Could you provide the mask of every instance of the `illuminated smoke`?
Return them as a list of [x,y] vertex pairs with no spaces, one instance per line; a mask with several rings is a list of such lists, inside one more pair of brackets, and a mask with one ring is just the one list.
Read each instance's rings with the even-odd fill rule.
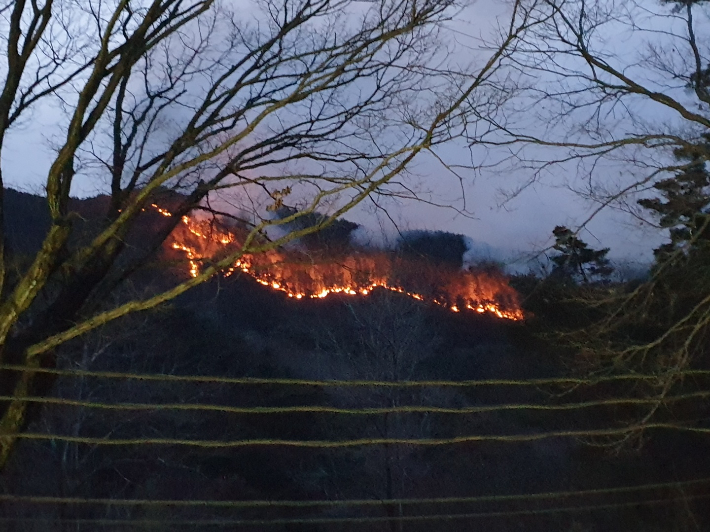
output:
[[[455,312],[470,311],[512,320],[520,320],[524,318],[515,290],[509,286],[507,279],[501,272],[491,269],[464,271],[445,268],[399,256],[391,252],[355,250],[349,253],[325,258],[295,250],[276,250],[256,255],[245,255],[224,272],[226,276],[239,272],[249,275],[262,285],[281,292],[294,299],[324,298],[332,294],[355,296],[367,296],[377,288],[405,294],[415,299],[433,303]],[[168,248],[185,256],[189,265],[187,273],[194,277],[198,275],[204,263],[238,250],[241,244],[237,229],[228,229],[211,220],[184,216],[167,241]],[[172,216],[167,210],[152,206],[164,216]]]

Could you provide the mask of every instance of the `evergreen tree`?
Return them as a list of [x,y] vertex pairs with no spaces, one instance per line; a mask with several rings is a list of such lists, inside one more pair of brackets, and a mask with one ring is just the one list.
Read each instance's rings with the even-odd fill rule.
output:
[[607,280],[613,270],[606,256],[610,248],[595,250],[590,248],[569,229],[563,226],[556,226],[553,231],[555,239],[554,249],[560,253],[550,258],[554,264],[552,272],[553,277],[585,283]]
[[670,242],[662,245],[654,251],[659,262],[664,260],[677,251],[685,248],[686,252],[699,249],[710,244],[710,175],[706,167],[707,154],[710,153],[710,136],[701,144],[690,148],[675,150],[676,159],[688,161],[686,168],[674,176],[663,180],[653,185],[661,197],[640,199],[638,203],[658,216],[661,227],[669,229]]
[[405,232],[397,245],[398,252],[415,259],[424,259],[435,263],[449,265],[460,270],[463,266],[463,258],[468,248],[464,235],[440,231],[431,231],[415,230]]

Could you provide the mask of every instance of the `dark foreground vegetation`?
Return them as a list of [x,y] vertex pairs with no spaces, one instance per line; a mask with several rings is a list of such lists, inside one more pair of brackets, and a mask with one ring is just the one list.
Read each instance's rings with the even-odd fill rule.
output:
[[[32,396],[46,398],[29,406],[26,428],[0,478],[0,531],[236,530],[511,531],[710,531],[707,508],[710,478],[707,375],[679,373],[710,369],[706,345],[696,336],[692,361],[672,361],[673,348],[662,358],[657,346],[623,358],[619,345],[640,347],[669,319],[692,303],[698,291],[676,289],[675,307],[658,304],[653,320],[642,323],[626,312],[618,327],[593,330],[587,324],[604,322],[606,300],[631,295],[639,284],[593,280],[604,257],[598,253],[572,268],[563,259],[548,280],[522,276],[512,281],[526,298],[529,319],[521,323],[431,306],[381,289],[366,298],[341,297],[296,301],[243,277],[215,278],[157,311],[129,316],[57,349],[47,368],[68,373],[39,373]],[[8,231],[17,261],[36,244],[32,230],[46,222],[28,194],[15,196],[24,224]],[[127,291],[152,291],[162,278],[148,272]],[[420,386],[385,386],[382,382],[439,381]],[[653,375],[650,379],[615,379],[616,375]],[[573,278],[581,268],[591,276],[586,283]],[[578,378],[553,384],[538,379]],[[595,350],[578,349],[582,340]],[[671,277],[682,284],[688,274]],[[672,379],[666,369],[678,366]],[[135,375],[161,376],[153,381]]]

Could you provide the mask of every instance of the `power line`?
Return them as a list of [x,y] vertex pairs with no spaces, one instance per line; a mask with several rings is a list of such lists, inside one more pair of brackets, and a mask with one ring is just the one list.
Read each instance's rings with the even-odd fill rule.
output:
[[515,403],[459,407],[448,407],[413,405],[407,405],[391,407],[373,407],[357,408],[324,406],[318,405],[274,407],[268,406],[244,407],[194,403],[108,403],[66,398],[30,396],[20,397],[0,395],[0,401],[9,401],[121,411],[205,411],[241,414],[322,413],[356,415],[376,415],[392,413],[415,413],[460,414],[485,413],[503,411],[535,410],[542,411],[566,411],[606,406],[641,405],[676,402],[686,400],[710,397],[710,391],[702,391],[659,398],[654,397],[644,398],[618,398],[558,404],[537,404]]
[[700,433],[710,433],[710,427],[692,427],[667,423],[648,423],[641,425],[631,425],[626,427],[607,429],[573,430],[565,430],[523,434],[485,435],[472,435],[444,438],[407,439],[403,438],[366,438],[346,440],[296,440],[274,439],[224,440],[207,440],[160,438],[108,438],[36,433],[0,433],[1,438],[13,438],[35,440],[54,440],[93,445],[112,446],[127,446],[142,445],[161,446],[168,445],[216,449],[264,446],[269,447],[318,448],[340,448],[382,445],[436,446],[478,442],[506,442],[513,443],[537,441],[552,438],[612,437],[626,435],[644,430],[661,429]]
[[405,516],[342,517],[263,519],[246,520],[222,519],[181,520],[141,519],[132,520],[126,519],[90,518],[59,519],[40,517],[14,517],[0,518],[0,523],[34,522],[52,523],[58,521],[62,523],[120,526],[171,526],[175,527],[190,526],[214,526],[218,527],[235,526],[267,526],[297,524],[331,524],[391,522],[446,521],[464,519],[497,518],[583,512],[645,506],[661,505],[692,500],[710,499],[710,494],[700,494],[639,501],[541,509],[451,514],[436,514]]
[[389,387],[396,388],[419,387],[465,387],[488,386],[541,386],[558,384],[563,385],[592,385],[620,381],[659,381],[667,377],[710,376],[710,370],[692,370],[674,371],[655,374],[625,374],[600,376],[592,378],[579,378],[571,377],[524,379],[494,379],[451,381],[439,380],[395,381],[359,380],[328,380],[281,378],[236,377],[203,376],[197,375],[144,374],[124,372],[58,369],[8,364],[0,364],[0,370],[48,374],[73,377],[87,377],[113,379],[126,379],[150,381],[212,383],[250,385],[283,385],[337,387]]
[[211,500],[172,500],[124,499],[65,497],[19,495],[13,494],[0,494],[0,502],[10,502],[32,504],[73,504],[127,506],[167,506],[233,508],[298,508],[354,506],[376,506],[446,504],[470,504],[486,502],[499,502],[532,501],[565,498],[575,498],[602,495],[617,495],[636,492],[689,487],[710,483],[710,477],[683,481],[668,482],[609,488],[604,488],[570,491],[546,492],[529,494],[495,495],[459,497],[380,499],[322,500],[311,501],[289,500],[278,501],[260,500],[227,501]]

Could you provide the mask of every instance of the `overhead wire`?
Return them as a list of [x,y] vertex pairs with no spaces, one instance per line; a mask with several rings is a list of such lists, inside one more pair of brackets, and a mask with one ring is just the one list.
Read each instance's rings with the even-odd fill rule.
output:
[[74,518],[62,519],[47,517],[0,517],[0,523],[40,522],[49,523],[60,521],[65,524],[77,524],[139,527],[160,526],[182,527],[209,526],[217,527],[252,526],[269,526],[299,524],[365,524],[383,522],[452,521],[450,520],[514,517],[586,512],[644,506],[662,505],[710,498],[709,494],[688,495],[657,499],[616,503],[536,509],[469,513],[430,514],[406,516],[335,517],[282,518],[270,519],[195,519],[188,520],[170,519],[120,519],[98,518]]
[[[553,437],[575,437],[618,436],[641,430],[667,429],[709,433],[710,428],[698,426],[693,427],[667,423],[649,423],[618,428],[570,431],[552,431],[524,434],[482,435],[422,439],[382,438],[333,441],[321,440],[290,440],[260,439],[227,441],[160,438],[103,438],[33,433],[7,433],[0,436],[34,440],[56,440],[95,445],[177,445],[210,448],[231,448],[253,446],[281,446],[315,448],[333,448],[393,444],[430,446],[483,441],[512,442],[534,441]],[[657,374],[638,374],[610,375],[587,378],[566,377],[518,380],[512,379],[497,379],[454,381],[433,380],[413,381],[333,380],[234,377],[219,377],[194,375],[144,374],[117,372],[41,368],[3,364],[0,369],[67,376],[153,381],[258,385],[295,385],[300,386],[409,388],[414,387],[539,386],[560,384],[573,385],[587,385],[623,381],[654,381],[668,377],[699,376],[710,375],[710,371],[694,370]],[[651,404],[659,401],[653,398],[621,398],[561,404],[515,404],[487,405],[455,408],[413,405],[385,408],[347,408],[320,406],[264,407],[235,407],[223,405],[178,403],[155,404],[139,403],[106,403],[51,397],[26,397],[0,396],[0,401],[17,401],[116,410],[176,410],[215,411],[246,414],[259,414],[307,412],[363,415],[393,413],[443,413],[450,414],[481,413],[505,410],[569,410],[602,406]],[[12,495],[0,495],[0,501],[63,503],[68,504],[156,505],[217,507],[226,505],[236,507],[291,506],[361,506],[391,504],[435,504],[529,499],[533,500],[552,497],[571,497],[597,493],[621,493],[642,487],[631,487],[550,494],[536,494],[466,498],[403,499],[387,501],[352,500],[345,501],[147,501],[35,497],[31,500]],[[296,519],[266,520],[216,520],[182,521],[148,520],[124,522],[120,520],[62,520],[68,522],[125,526],[148,526],[156,524],[180,526],[206,525],[211,526],[251,526],[306,523],[363,523],[398,520],[444,520],[581,511],[637,505],[664,504],[677,500],[710,497],[709,495],[568,508],[465,514],[442,514],[422,516]],[[664,402],[709,397],[710,392],[696,392],[663,398]],[[18,521],[14,518],[0,518],[0,522]],[[661,489],[659,485],[648,485],[647,489]],[[667,483],[666,488],[686,483]],[[705,482],[710,479],[700,479],[689,483]]]
[[510,403],[494,405],[481,405],[458,407],[447,407],[420,405],[405,405],[389,407],[338,407],[318,405],[278,406],[260,406],[246,407],[200,403],[110,403],[58,397],[47,397],[31,396],[21,397],[0,395],[0,401],[9,401],[119,411],[192,411],[243,414],[280,414],[303,413],[323,413],[353,415],[377,415],[395,413],[471,414],[504,411],[565,411],[608,406],[639,405],[657,404],[660,400],[663,404],[710,397],[710,391],[699,391],[685,394],[661,397],[633,398],[617,398],[563,403],[558,404]]
[[145,374],[125,372],[51,368],[9,364],[0,364],[0,370],[46,374],[61,376],[152,381],[255,385],[282,385],[336,387],[375,387],[398,388],[421,387],[466,387],[489,386],[525,386],[566,385],[593,385],[618,381],[658,381],[668,377],[710,376],[710,370],[682,370],[651,374],[639,374],[635,373],[597,376],[592,378],[562,377],[524,379],[490,379],[454,381],[448,380],[422,380],[392,381],[370,380],[327,380],[286,378],[232,377],[162,374]]
[[510,443],[529,442],[553,438],[583,438],[623,436],[636,432],[661,429],[710,434],[710,427],[690,426],[659,422],[615,428],[579,430],[561,430],[519,434],[506,434],[470,435],[445,438],[422,438],[418,439],[398,438],[366,438],[339,440],[298,440],[263,438],[235,440],[212,440],[165,438],[120,438],[76,436],[48,433],[23,433],[0,432],[0,437],[46,441],[61,441],[101,446],[140,446],[144,445],[161,446],[169,445],[189,447],[219,449],[262,446],[267,447],[320,448],[339,448],[386,445],[434,446],[481,442],[506,442]]
[[64,497],[10,494],[0,494],[0,502],[8,502],[32,504],[68,504],[130,506],[166,506],[189,507],[244,508],[302,508],[356,506],[394,506],[448,504],[471,504],[480,503],[534,501],[554,499],[586,497],[604,495],[617,495],[648,491],[688,488],[710,483],[710,477],[680,481],[651,483],[641,485],[568,491],[545,492],[521,494],[474,496],[464,497],[373,499],[321,500],[241,500],[237,501],[209,500],[171,500]]

